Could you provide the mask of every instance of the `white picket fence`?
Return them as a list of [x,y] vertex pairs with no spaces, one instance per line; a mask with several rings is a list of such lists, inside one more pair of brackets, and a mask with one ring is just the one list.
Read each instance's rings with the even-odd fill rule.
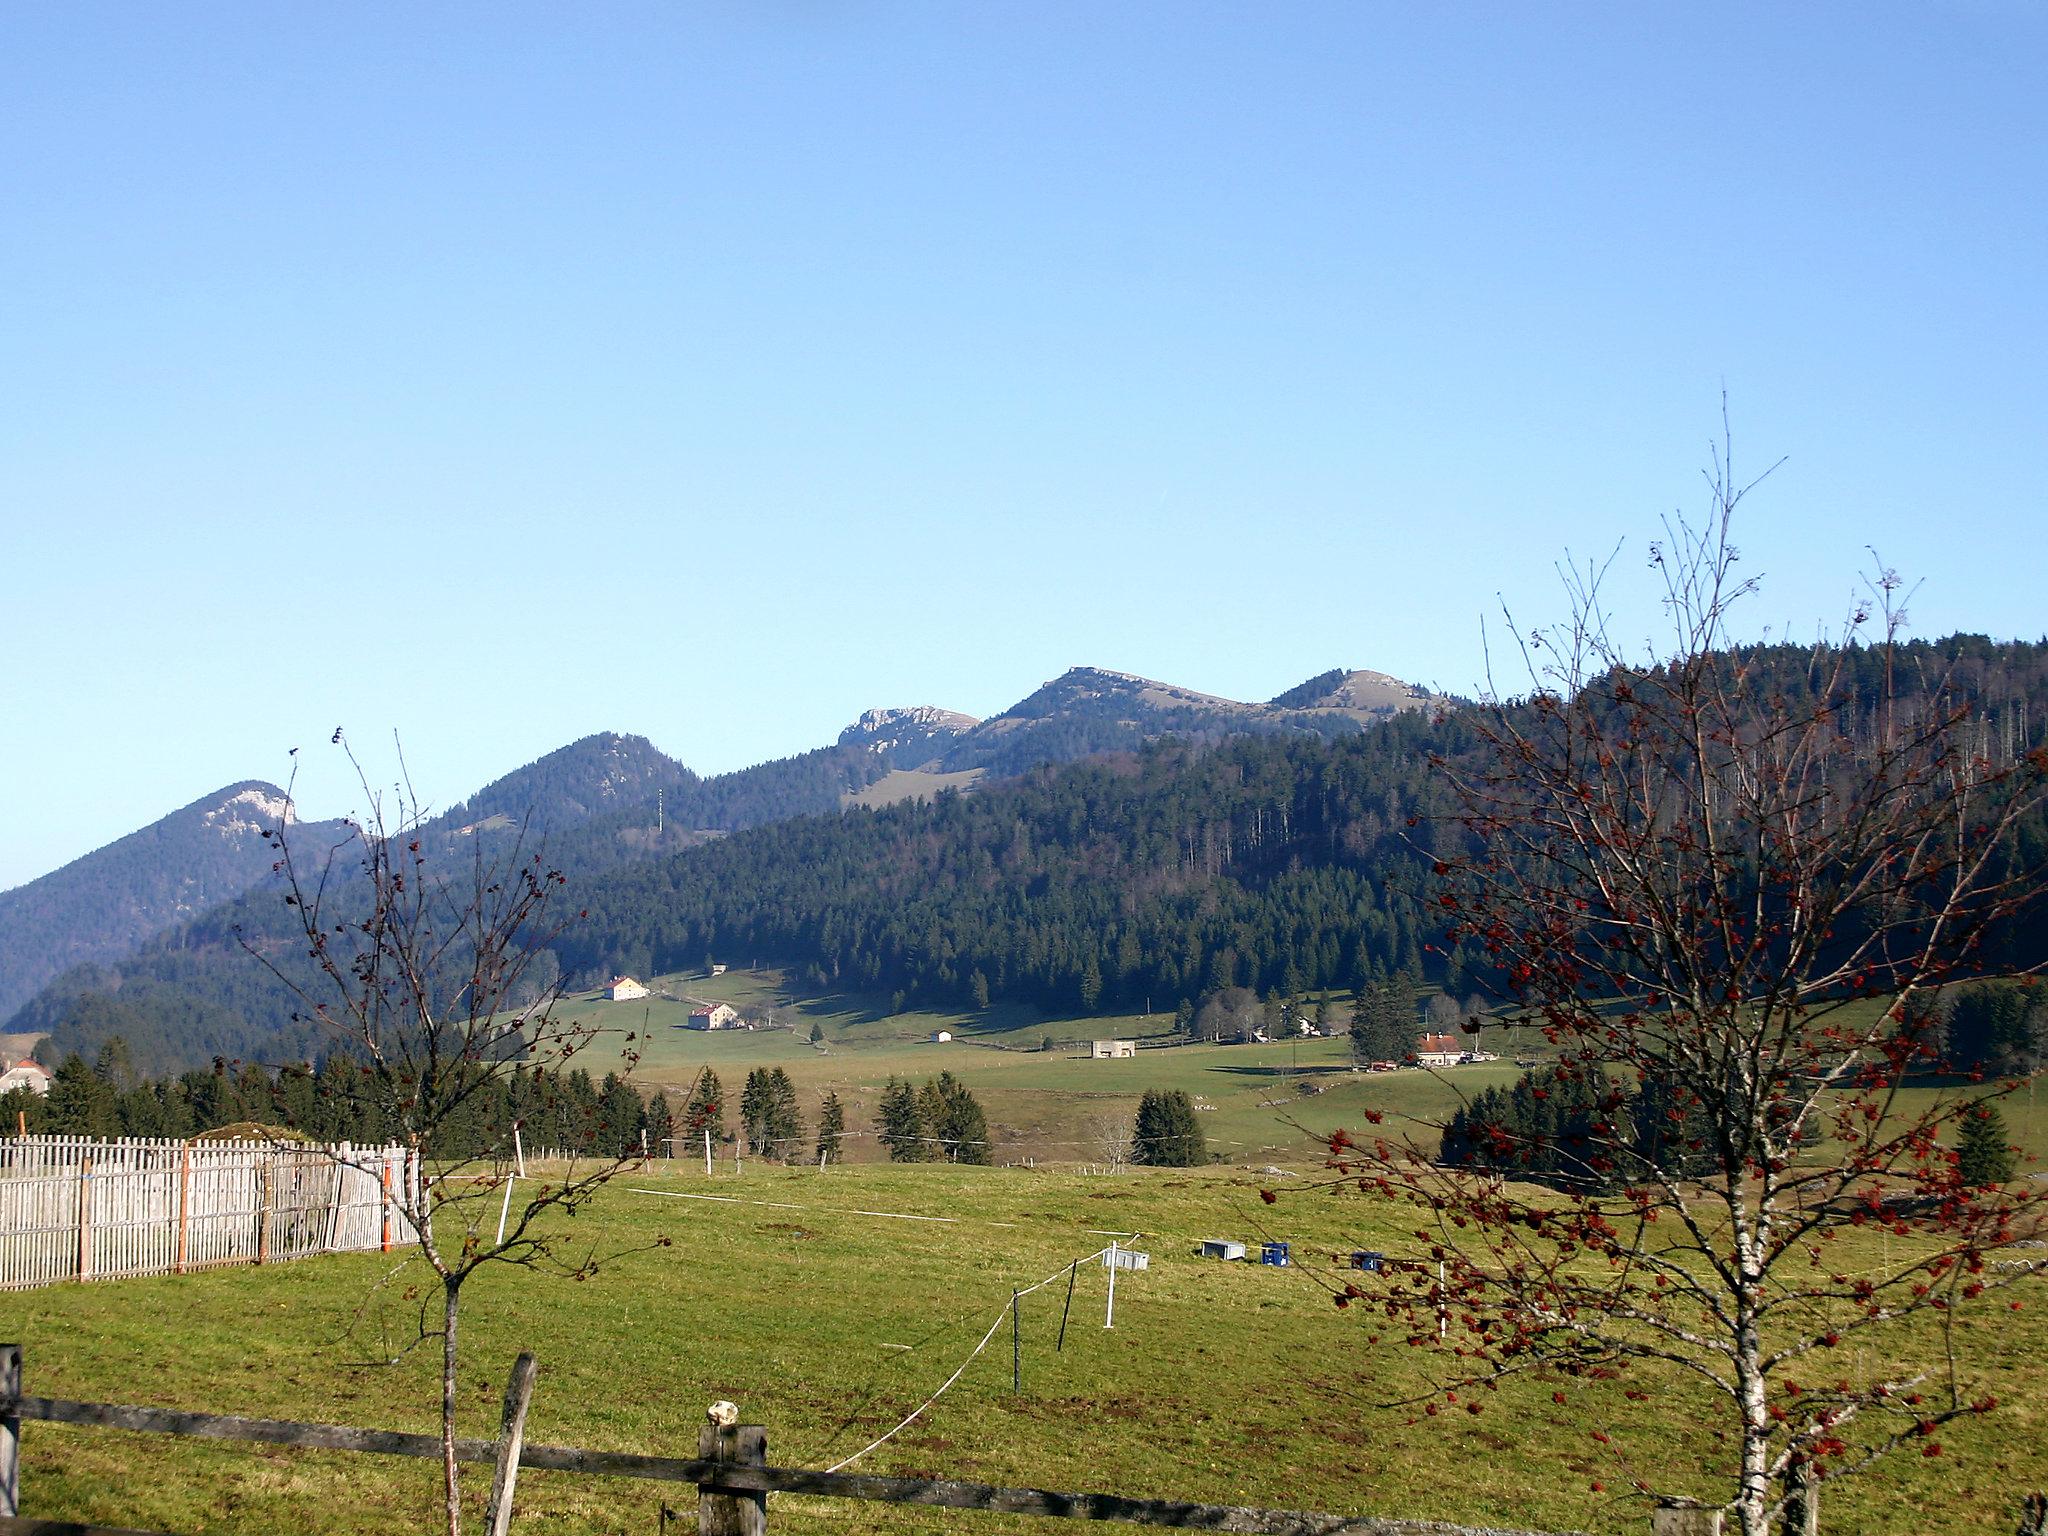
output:
[[323,1253],[389,1249],[412,1241],[402,1207],[406,1192],[419,1177],[418,1163],[403,1147],[301,1146],[260,1141],[100,1140],[72,1137],[0,1138],[0,1290],[23,1289],[59,1282],[170,1274],[219,1265],[274,1262]]

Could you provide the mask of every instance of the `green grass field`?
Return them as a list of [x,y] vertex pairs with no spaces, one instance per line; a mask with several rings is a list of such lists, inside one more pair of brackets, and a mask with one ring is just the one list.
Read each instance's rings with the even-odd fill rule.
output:
[[[1064,1352],[1055,1352],[1064,1280],[1023,1302],[1024,1392],[1012,1395],[1007,1331],[925,1417],[858,1465],[868,1470],[1022,1485],[1604,1532],[1646,1531],[1644,1507],[1615,1495],[1639,1475],[1707,1493],[1729,1459],[1695,1393],[1666,1380],[1641,1404],[1616,1383],[1577,1387],[1558,1409],[1548,1379],[1489,1393],[1478,1417],[1376,1406],[1421,1384],[1419,1352],[1373,1336],[1371,1319],[1334,1310],[1316,1277],[1354,1245],[1403,1250],[1388,1210],[1356,1196],[1300,1191],[1264,1206],[1257,1178],[1221,1169],[1092,1177],[1070,1171],[873,1166],[703,1174],[685,1162],[622,1178],[573,1227],[580,1247],[634,1249],[582,1283],[504,1272],[477,1281],[465,1304],[464,1432],[489,1436],[511,1356],[532,1348],[543,1365],[529,1435],[544,1442],[690,1455],[705,1404],[727,1396],[768,1429],[772,1462],[826,1467],[894,1424],[938,1385],[1006,1307],[1012,1287],[1049,1277],[1122,1230],[1153,1257],[1150,1272],[1121,1278],[1114,1331],[1103,1329],[1104,1273],[1081,1269]],[[386,1364],[412,1332],[411,1276],[367,1255],[8,1295],[0,1305],[0,1336],[24,1341],[30,1393],[429,1430],[434,1422],[436,1359],[423,1347]],[[431,1463],[186,1441],[32,1424],[25,1435],[25,1513],[177,1532],[397,1533],[432,1528],[436,1471]],[[1829,1494],[1827,1529],[1893,1533],[2001,1529],[2016,1491],[2048,1483],[2038,1288],[2025,1312],[1965,1316],[1957,1334],[1966,1368],[2009,1406],[1946,1434],[1938,1463],[1910,1455]],[[661,1498],[687,1510],[689,1489],[530,1472],[522,1478],[520,1531],[653,1531]],[[1038,1522],[775,1497],[772,1529],[794,1532],[1051,1529]],[[1200,1261],[1191,1251],[1200,1237],[1288,1236],[1305,1265],[1288,1270]],[[861,1211],[952,1217],[916,1223]]]
[[[798,998],[783,991],[774,972],[660,977],[651,984],[670,995],[617,1004],[586,994],[569,999],[561,1014],[603,1031],[582,1060],[595,1073],[615,1065],[631,1034],[640,1057],[633,1077],[645,1087],[685,1093],[704,1065],[716,1071],[732,1096],[752,1068],[782,1066],[794,1080],[808,1120],[825,1091],[837,1092],[848,1108],[850,1161],[880,1159],[869,1132],[883,1086],[891,1075],[922,1079],[948,1069],[981,1099],[997,1136],[996,1161],[1086,1163],[1107,1160],[1105,1124],[1128,1125],[1146,1089],[1184,1089],[1197,1101],[1212,1152],[1236,1164],[1312,1164],[1319,1154],[1315,1136],[1339,1125],[1357,1125],[1367,1105],[1393,1115],[1438,1113],[1465,1094],[1516,1077],[1512,1060],[1461,1067],[1438,1079],[1414,1069],[1384,1075],[1354,1072],[1347,1038],[1313,1038],[1267,1045],[1189,1045],[1143,1050],[1132,1060],[1088,1060],[1086,1043],[1097,1038],[1164,1040],[1172,1031],[1172,1013],[1051,1020],[1025,1008],[999,1007],[974,1014],[915,1012],[885,1015],[865,998]],[[752,1017],[774,1016],[780,1027],[706,1032],[681,1027],[693,1004],[730,1001]],[[1504,1030],[1488,1030],[1485,1045],[1512,1057],[1515,1045]],[[943,1044],[929,1038],[942,1029],[956,1037]],[[1332,1009],[1339,1028],[1349,1001]],[[808,1040],[814,1025],[826,1036],[818,1045]],[[1056,1043],[1051,1052],[1035,1049],[1048,1037]]]

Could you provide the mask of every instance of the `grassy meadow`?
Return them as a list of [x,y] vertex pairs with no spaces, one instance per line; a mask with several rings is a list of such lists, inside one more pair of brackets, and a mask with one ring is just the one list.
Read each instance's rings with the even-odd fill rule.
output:
[[[1121,1231],[1152,1258],[1149,1271],[1119,1278],[1114,1330],[1104,1330],[1105,1277],[1098,1264],[1080,1268],[1064,1351],[1056,1349],[1065,1277],[1022,1303],[1023,1393],[1012,1394],[1006,1327],[935,1408],[857,1465],[867,1470],[1001,1483],[1598,1532],[1647,1530],[1644,1506],[1620,1493],[1638,1476],[1706,1493],[1731,1459],[1699,1394],[1669,1379],[1635,1403],[1624,1386],[1528,1380],[1484,1396],[1482,1414],[1381,1406],[1423,1387],[1425,1356],[1327,1299],[1339,1251],[1413,1247],[1387,1206],[1298,1186],[1266,1207],[1259,1177],[1225,1169],[1092,1176],[1070,1170],[863,1166],[718,1172],[680,1162],[625,1176],[573,1222],[577,1250],[625,1251],[586,1282],[486,1271],[465,1299],[464,1433],[489,1436],[512,1355],[531,1348],[542,1364],[529,1433],[536,1441],[690,1455],[706,1403],[729,1397],[768,1429],[772,1462],[827,1467],[892,1427],[947,1377],[1022,1286],[1053,1276]],[[0,1336],[23,1340],[31,1393],[431,1430],[437,1397],[434,1347],[404,1348],[415,1332],[414,1274],[375,1255],[53,1289],[0,1298]],[[32,1424],[25,1436],[24,1513],[176,1532],[398,1533],[432,1528],[437,1468],[428,1462],[206,1443]],[[1828,1494],[1828,1528],[1883,1533],[1998,1530],[2017,1491],[2048,1483],[2048,1417],[2038,1396],[2045,1302],[2037,1286],[2024,1312],[1985,1309],[1958,1323],[1964,1369],[2006,1404],[1987,1420],[1954,1426],[1938,1462],[1910,1454]],[[533,1472],[522,1475],[520,1531],[654,1531],[661,1500],[689,1509],[684,1488]],[[773,1529],[795,1532],[1050,1529],[1028,1520],[774,1497]],[[1192,1251],[1201,1237],[1287,1236],[1304,1262],[1290,1270],[1202,1261]],[[469,1474],[480,1501],[489,1469]]]
[[[1010,1338],[1002,1328],[947,1396],[858,1468],[998,1483],[1602,1533],[1648,1530],[1635,1479],[1718,1497],[1733,1460],[1714,1404],[1675,1375],[1587,1385],[1532,1377],[1435,1414],[1389,1405],[1425,1389],[1430,1356],[1328,1299],[1343,1252],[1416,1248],[1399,1211],[1322,1181],[1315,1134],[1378,1109],[1389,1119],[1442,1115],[1458,1094],[1512,1079],[1531,1042],[1487,1035],[1504,1060],[1432,1074],[1352,1072],[1345,1040],[1150,1049],[1122,1062],[1085,1059],[1091,1037],[1164,1037],[1172,1015],[1052,1021],[1020,1009],[891,1015],[862,998],[798,999],[771,973],[655,978],[665,996],[624,1004],[573,998],[566,1011],[602,1030],[583,1064],[601,1073],[641,1034],[637,1082],[681,1092],[708,1063],[734,1098],[751,1067],[783,1066],[810,1117],[827,1089],[847,1101],[850,1131],[866,1134],[885,1079],[954,1071],[981,1098],[998,1141],[995,1168],[886,1164],[869,1134],[848,1141],[851,1163],[823,1170],[678,1158],[623,1176],[565,1229],[577,1253],[618,1254],[586,1282],[487,1270],[465,1295],[464,1433],[490,1436],[512,1356],[531,1348],[542,1363],[529,1437],[611,1450],[692,1455],[705,1404],[728,1397],[768,1430],[772,1462],[826,1468],[890,1428],[937,1387],[1006,1309],[1012,1288],[1061,1276],[1022,1303],[1023,1393],[1010,1391]],[[417,1343],[417,1271],[391,1257],[353,1257],[0,1295],[0,1337],[24,1342],[30,1393],[423,1430],[435,1427],[437,1350]],[[437,1468],[426,1462],[186,1441],[32,1424],[25,1435],[25,1513],[173,1532],[411,1533],[434,1526]],[[2041,1400],[2048,1288],[2030,1282],[2017,1313],[1991,1297],[1956,1321],[1960,1372],[2003,1406],[1944,1431],[1938,1460],[1907,1453],[1826,1494],[1824,1528],[1887,1535],[2008,1529],[2019,1493],[2048,1484],[2048,1409]],[[655,1531],[662,1502],[690,1513],[691,1489],[531,1472],[521,1476],[521,1532]],[[1093,1171],[1148,1087],[1186,1088],[1197,1103],[1218,1164],[1198,1170]],[[801,1532],[1048,1531],[1042,1521],[774,1497],[772,1530]],[[1104,1271],[1081,1266],[1064,1349],[1056,1349],[1067,1267],[1114,1234],[1151,1254],[1151,1269],[1119,1279],[1115,1329],[1104,1330]],[[1198,1260],[1202,1237],[1289,1238],[1300,1262],[1290,1270]],[[706,1033],[677,1028],[693,1001],[731,1001],[778,1027]],[[2007,1101],[2007,1124],[2031,1149],[2048,1145],[2048,1105]],[[1940,1361],[1941,1341],[1926,1329],[1899,1345],[1899,1357]],[[469,1472],[480,1504],[489,1469]]]
[[[1172,1033],[1173,1013],[1051,1020],[1025,1008],[999,1006],[973,1014],[930,1012],[887,1014],[861,997],[806,998],[785,993],[775,972],[656,978],[657,996],[622,1004],[584,993],[566,1001],[562,1017],[590,1023],[602,1033],[581,1059],[594,1073],[611,1068],[628,1048],[640,1052],[633,1076],[644,1087],[686,1094],[701,1067],[711,1066],[735,1101],[748,1070],[780,1065],[794,1080],[808,1125],[824,1092],[836,1092],[847,1106],[849,1161],[875,1161],[884,1155],[869,1133],[884,1084],[891,1075],[919,1080],[950,1070],[976,1093],[995,1131],[997,1162],[1106,1162],[1107,1126],[1127,1128],[1146,1089],[1184,1089],[1197,1103],[1211,1152],[1234,1164],[1312,1165],[1317,1159],[1316,1133],[1358,1123],[1367,1105],[1392,1115],[1438,1113],[1460,1093],[1515,1079],[1512,1060],[1462,1067],[1443,1080],[1418,1071],[1372,1074],[1354,1071],[1347,1037],[1348,999],[1332,1001],[1332,1024],[1339,1036],[1265,1045],[1187,1045],[1141,1050],[1134,1059],[1089,1060],[1088,1041],[1099,1038],[1163,1040]],[[681,1027],[692,1006],[706,1001],[731,1002],[750,1017],[773,1017],[775,1028],[705,1032]],[[1510,1058],[1516,1051],[1505,1030],[1487,1030],[1484,1044]],[[938,1030],[955,1035],[949,1043],[931,1041]],[[808,1039],[815,1025],[825,1036],[817,1045]]]

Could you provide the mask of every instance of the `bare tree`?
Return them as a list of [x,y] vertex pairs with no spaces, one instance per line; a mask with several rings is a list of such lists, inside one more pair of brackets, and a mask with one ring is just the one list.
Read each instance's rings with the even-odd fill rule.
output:
[[546,1075],[593,1041],[595,1029],[556,1014],[563,988],[550,946],[574,917],[562,910],[565,881],[521,830],[494,854],[473,836],[465,860],[424,831],[421,803],[403,777],[388,799],[373,790],[339,729],[332,740],[346,753],[368,805],[336,844],[309,854],[296,847],[289,825],[270,833],[300,954],[244,935],[242,945],[288,987],[303,1011],[293,1017],[321,1024],[360,1065],[377,1113],[412,1153],[412,1175],[394,1183],[389,1196],[418,1257],[436,1279],[421,1305],[419,1337],[442,1346],[441,1434],[445,1514],[449,1536],[460,1533],[461,1511],[455,1446],[460,1300],[467,1281],[486,1264],[504,1264],[580,1277],[596,1271],[595,1251],[568,1249],[560,1221],[639,1155],[604,1157],[519,1185],[511,1168],[513,1126],[483,1130],[474,1123],[483,1104],[516,1077]]
[[[1747,489],[1734,482],[1723,440],[1703,526],[1674,518],[1650,557],[1673,630],[1664,654],[1635,655],[1611,639],[1599,567],[1569,575],[1570,620],[1521,639],[1532,692],[1475,710],[1485,752],[1439,766],[1458,796],[1460,826],[1437,828],[1436,901],[1452,942],[1483,953],[1509,1005],[1499,1021],[1536,1025],[1558,1050],[1555,1073],[1532,1093],[1573,1096],[1579,1111],[1549,1132],[1473,1104],[1459,1120],[1460,1158],[1437,1120],[1334,1136],[1331,1165],[1346,1180],[1409,1205],[1430,1263],[1341,1285],[1337,1303],[1367,1303],[1438,1361],[1436,1391],[1466,1392],[1541,1365],[1582,1378],[1669,1367],[1716,1395],[1740,1451],[1726,1505],[1746,1536],[1763,1536],[1795,1482],[1856,1471],[1903,1444],[1936,1454],[1941,1424],[1988,1409],[1941,1342],[1927,1350],[1917,1319],[1952,1325],[1956,1309],[2044,1267],[2034,1256],[1993,1255],[2040,1228],[2038,1191],[1970,1187],[1956,1170],[1954,1126],[1990,1089],[1905,1094],[1908,1075],[1935,1067],[1929,989],[1970,973],[1985,941],[2040,891],[2041,874],[2013,857],[2013,830],[2042,806],[2048,753],[1986,757],[1966,698],[1943,676],[1904,678],[1900,583],[1881,571],[1842,635],[1808,648],[1739,642],[1728,615],[1754,584],[1738,578],[1730,521]],[[1839,1347],[1865,1335],[1886,1345],[1867,1356]],[[1857,1242],[1857,1230],[1892,1234],[1888,1249]]]

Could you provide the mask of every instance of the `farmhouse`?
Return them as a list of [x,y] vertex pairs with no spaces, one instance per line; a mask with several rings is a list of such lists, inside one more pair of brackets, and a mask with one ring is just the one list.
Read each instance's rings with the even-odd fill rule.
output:
[[648,987],[633,978],[626,976],[616,976],[609,981],[606,989],[608,998],[613,1001],[624,1001],[640,999],[649,996]]
[[1465,1059],[1465,1052],[1456,1037],[1447,1034],[1433,1033],[1422,1036],[1417,1046],[1416,1057],[1419,1064],[1425,1067],[1446,1067],[1456,1065]]
[[931,1043],[948,1043],[952,1041],[953,1037],[950,1031],[941,1029],[931,1032],[929,1039]]
[[1136,1057],[1136,1045],[1134,1041],[1109,1039],[1091,1041],[1091,1059],[1119,1059]]
[[47,1095],[51,1089],[53,1074],[39,1063],[26,1058],[8,1065],[0,1059],[0,1065],[6,1068],[0,1072],[0,1094],[24,1089],[39,1095]]
[[740,1022],[738,1011],[729,1004],[718,1003],[693,1009],[688,1017],[686,1027],[694,1029],[713,1030],[735,1028]]

